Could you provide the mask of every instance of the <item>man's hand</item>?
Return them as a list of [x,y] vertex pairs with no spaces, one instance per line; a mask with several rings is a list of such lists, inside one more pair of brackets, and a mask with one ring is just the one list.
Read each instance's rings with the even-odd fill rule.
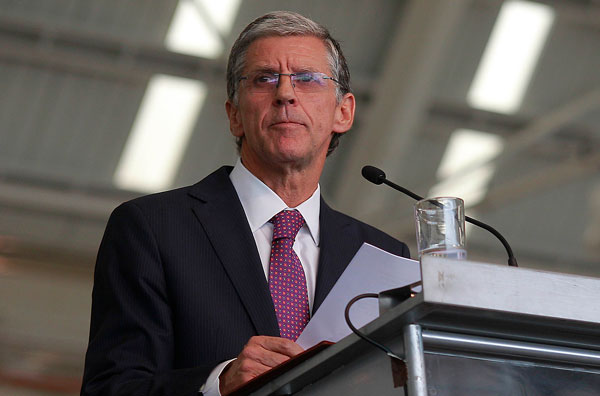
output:
[[230,363],[221,374],[219,378],[220,383],[219,388],[222,395],[225,395],[244,383],[276,366],[303,351],[299,345],[288,339],[276,337],[262,336],[254,336],[249,341],[238,356],[236,360]]

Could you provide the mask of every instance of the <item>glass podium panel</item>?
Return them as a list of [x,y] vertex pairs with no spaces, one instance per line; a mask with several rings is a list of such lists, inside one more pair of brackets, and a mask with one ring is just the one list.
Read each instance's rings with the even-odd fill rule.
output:
[[428,395],[433,396],[462,396],[467,395],[490,396],[591,396],[600,394],[600,370],[582,367],[560,366],[555,366],[544,363],[535,363],[496,358],[474,357],[425,352],[425,361]]

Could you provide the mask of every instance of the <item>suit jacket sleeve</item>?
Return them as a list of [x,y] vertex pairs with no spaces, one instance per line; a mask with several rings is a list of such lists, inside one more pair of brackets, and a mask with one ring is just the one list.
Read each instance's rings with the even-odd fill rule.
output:
[[89,345],[86,360],[82,390],[81,395],[197,395],[200,387],[205,381],[210,372],[219,362],[200,367],[173,369],[174,348],[172,315],[160,252],[153,231],[137,205],[131,202],[122,205],[114,211],[110,218],[99,250],[95,272]]

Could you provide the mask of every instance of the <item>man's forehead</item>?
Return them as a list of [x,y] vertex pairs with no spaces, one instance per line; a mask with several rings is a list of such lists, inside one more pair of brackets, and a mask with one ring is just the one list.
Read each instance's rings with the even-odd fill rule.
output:
[[309,35],[294,35],[292,36],[270,36],[258,38],[249,45],[246,55],[246,70],[251,69],[277,69],[281,66],[281,62],[291,62],[291,64],[284,65],[310,69],[318,69],[324,66],[329,66],[327,51],[323,40],[317,37]]

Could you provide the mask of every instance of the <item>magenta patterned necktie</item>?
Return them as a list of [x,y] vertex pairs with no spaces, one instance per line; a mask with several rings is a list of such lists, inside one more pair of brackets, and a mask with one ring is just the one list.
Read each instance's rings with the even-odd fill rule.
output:
[[308,322],[310,317],[306,281],[304,271],[299,259],[293,249],[294,240],[301,227],[305,224],[305,220],[297,210],[283,210],[276,215],[269,221],[274,224],[269,273],[269,286],[279,325],[281,337],[296,340]]

